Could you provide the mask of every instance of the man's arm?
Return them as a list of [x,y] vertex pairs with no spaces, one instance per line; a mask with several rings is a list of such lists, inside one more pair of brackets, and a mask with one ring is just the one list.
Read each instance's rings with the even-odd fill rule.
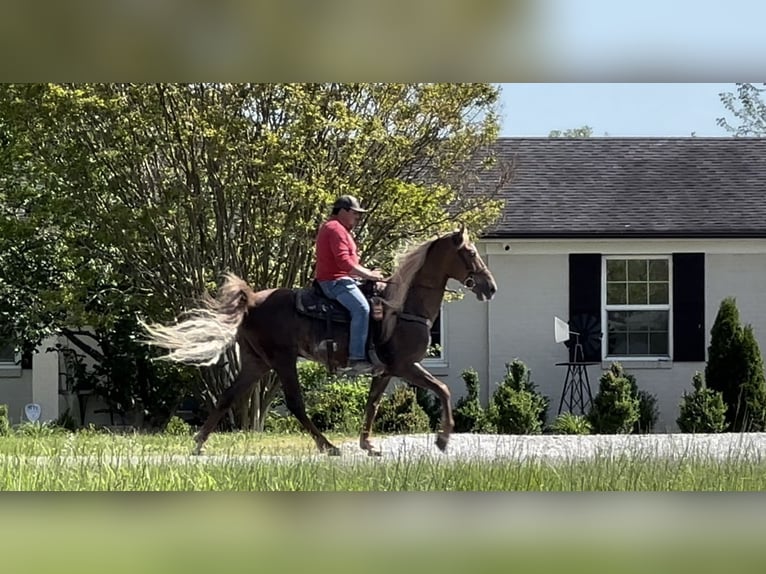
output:
[[351,268],[352,274],[360,278],[375,281],[381,280],[385,277],[379,271],[375,270],[370,270],[363,266],[359,264],[354,264]]

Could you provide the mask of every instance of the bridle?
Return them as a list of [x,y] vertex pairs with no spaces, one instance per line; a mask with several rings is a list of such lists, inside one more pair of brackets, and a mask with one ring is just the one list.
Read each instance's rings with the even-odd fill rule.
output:
[[466,277],[462,283],[465,288],[471,290],[475,287],[476,283],[475,276],[476,272],[483,272],[487,269],[485,264],[481,263],[480,267],[476,270],[474,270],[474,260],[476,253],[475,248],[473,251],[473,256],[467,254],[468,248],[467,250],[464,245],[459,248],[458,253],[468,272]]

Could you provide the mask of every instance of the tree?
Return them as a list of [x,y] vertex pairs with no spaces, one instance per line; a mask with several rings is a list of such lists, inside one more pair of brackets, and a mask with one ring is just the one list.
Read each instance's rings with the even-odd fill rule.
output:
[[563,131],[559,130],[550,130],[548,137],[553,138],[588,138],[592,136],[594,130],[589,126],[585,125],[581,127],[569,129]]
[[728,297],[721,301],[711,332],[711,340],[708,349],[708,360],[705,371],[705,380],[708,387],[721,393],[726,407],[726,421],[730,429],[735,432],[746,431],[758,431],[766,429],[766,384],[762,357],[751,325],[742,326],[734,297]]
[[723,400],[727,406],[726,421],[731,428],[739,408],[739,383],[742,378],[742,366],[739,361],[737,348],[740,331],[740,324],[739,313],[734,297],[727,297],[721,301],[711,332],[710,344],[708,348],[708,360],[705,368],[704,377],[707,387],[722,394]]
[[[391,267],[393,254],[407,243],[453,227],[458,218],[477,232],[499,215],[499,202],[465,193],[465,183],[493,161],[490,145],[497,136],[497,89],[488,84],[176,84],[142,85],[2,85],[0,117],[9,119],[28,151],[18,169],[33,166],[44,184],[35,199],[49,195],[67,203],[50,223],[52,229],[67,218],[65,246],[81,245],[78,262],[93,263],[93,279],[76,289],[66,284],[80,308],[99,285],[109,285],[110,297],[131,297],[131,309],[154,320],[169,320],[213,288],[227,270],[246,278],[256,288],[306,285],[312,273],[314,234],[337,194],[354,193],[371,209],[357,232],[363,259],[384,268]],[[260,428],[278,387],[273,380],[258,385],[248,403],[235,409],[238,426]],[[199,394],[212,402],[237,372],[233,350],[224,365],[204,370]],[[501,168],[498,189],[509,174]],[[61,316],[49,324],[64,326]]]
[[748,136],[763,137],[766,133],[766,105],[761,98],[766,90],[766,84],[761,87],[748,83],[737,83],[737,93],[727,92],[719,94],[721,100],[726,110],[739,120],[739,125],[733,127],[726,118],[722,117],[717,118],[716,123],[737,137]]

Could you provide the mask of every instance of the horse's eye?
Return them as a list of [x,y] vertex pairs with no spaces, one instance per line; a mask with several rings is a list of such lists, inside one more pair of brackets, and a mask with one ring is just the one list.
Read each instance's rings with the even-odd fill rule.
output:
[[468,250],[470,257],[475,258],[477,254],[475,250],[473,249]]

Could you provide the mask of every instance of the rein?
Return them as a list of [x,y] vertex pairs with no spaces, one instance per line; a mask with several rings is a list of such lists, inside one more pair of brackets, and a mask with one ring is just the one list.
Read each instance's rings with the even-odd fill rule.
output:
[[[417,287],[427,289],[437,290],[440,288],[418,284],[410,284],[411,287]],[[390,284],[398,284],[398,282],[387,280],[376,280],[375,282],[379,283]],[[459,293],[461,291],[445,287],[443,291],[455,294]],[[465,284],[466,288],[471,288],[471,285],[466,285]]]

